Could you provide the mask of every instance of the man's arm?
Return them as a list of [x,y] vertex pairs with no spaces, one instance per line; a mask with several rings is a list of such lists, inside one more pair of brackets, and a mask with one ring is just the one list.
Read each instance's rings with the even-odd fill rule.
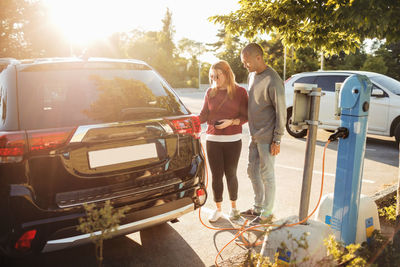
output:
[[275,111],[276,120],[275,121],[275,126],[273,134],[273,138],[270,150],[270,153],[274,156],[280,153],[280,144],[282,136],[283,136],[286,123],[287,115],[286,109],[285,94],[285,90],[283,82],[279,79],[280,80],[276,82],[275,86],[271,87],[270,95]]

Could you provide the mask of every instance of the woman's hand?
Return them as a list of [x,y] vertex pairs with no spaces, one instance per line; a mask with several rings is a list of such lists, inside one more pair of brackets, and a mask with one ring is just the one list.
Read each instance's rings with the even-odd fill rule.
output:
[[223,129],[232,125],[233,124],[233,120],[231,119],[223,119],[218,121],[222,123],[220,124],[215,126],[216,129]]

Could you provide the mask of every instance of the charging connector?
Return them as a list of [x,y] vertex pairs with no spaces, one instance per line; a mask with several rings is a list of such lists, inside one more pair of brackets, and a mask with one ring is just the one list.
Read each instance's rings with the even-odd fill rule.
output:
[[349,133],[349,132],[348,128],[344,127],[339,127],[329,138],[330,141],[334,141],[339,138],[346,139],[348,137]]

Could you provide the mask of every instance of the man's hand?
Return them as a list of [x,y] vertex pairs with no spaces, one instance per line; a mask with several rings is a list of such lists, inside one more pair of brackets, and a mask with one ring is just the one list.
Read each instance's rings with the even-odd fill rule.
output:
[[280,152],[280,144],[275,144],[277,143],[272,142],[270,146],[270,152],[272,156],[275,156],[279,154]]

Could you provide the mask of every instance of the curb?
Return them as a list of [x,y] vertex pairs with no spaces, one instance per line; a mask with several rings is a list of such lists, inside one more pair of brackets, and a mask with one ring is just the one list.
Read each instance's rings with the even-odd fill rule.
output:
[[394,196],[398,195],[397,194],[397,190],[398,186],[396,183],[395,185],[393,185],[380,191],[379,191],[371,196],[370,196],[379,208],[380,207],[387,201]]

